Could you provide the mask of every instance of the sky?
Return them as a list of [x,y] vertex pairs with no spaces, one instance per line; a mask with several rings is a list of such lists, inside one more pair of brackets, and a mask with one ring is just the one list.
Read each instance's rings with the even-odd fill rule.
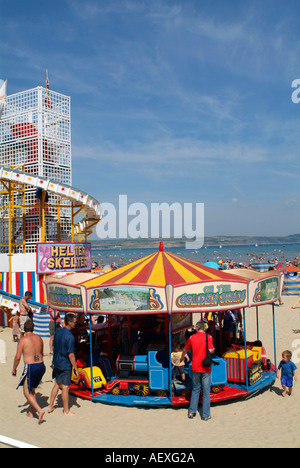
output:
[[273,236],[300,233],[300,104],[292,100],[293,91],[298,98],[294,80],[300,79],[300,1],[294,0],[54,0],[50,2],[43,0],[0,0],[1,23],[0,38],[0,79],[8,80],[7,93],[11,94],[45,84],[45,72],[48,68],[50,89],[71,96],[73,185],[87,192],[100,202],[118,205],[119,195],[127,195],[129,204],[136,203],[204,203],[204,236],[241,235]]

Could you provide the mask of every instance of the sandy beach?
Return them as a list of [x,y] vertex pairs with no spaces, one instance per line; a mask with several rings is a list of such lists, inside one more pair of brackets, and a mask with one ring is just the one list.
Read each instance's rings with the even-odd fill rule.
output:
[[[0,329],[0,339],[6,342],[7,363],[0,363],[0,434],[41,448],[63,447],[76,448],[178,448],[261,447],[271,448],[280,447],[300,447],[300,382],[295,382],[292,396],[281,397],[281,383],[277,379],[273,387],[248,400],[212,405],[212,421],[202,422],[198,414],[194,420],[187,419],[187,408],[173,409],[145,409],[106,405],[87,401],[70,395],[70,401],[75,417],[64,417],[62,413],[62,402],[59,396],[56,410],[51,414],[45,414],[45,422],[39,426],[36,419],[29,419],[26,415],[28,407],[21,387],[17,392],[16,387],[23,368],[23,362],[19,365],[17,379],[10,374],[17,345],[12,340],[11,328]],[[300,306],[294,310],[290,309],[297,297],[283,296],[283,305],[275,307],[276,316],[277,364],[281,359],[281,351],[288,349],[295,353],[293,360],[299,368],[297,361],[300,357],[300,335],[293,332],[300,329]],[[274,362],[273,340],[272,307],[268,305],[260,308],[260,338],[266,348],[269,358]],[[51,357],[45,356],[47,371],[37,392],[38,401],[41,407],[47,409],[49,402],[49,397],[53,384],[51,376]],[[255,309],[247,309],[247,340],[256,339],[256,320]],[[49,351],[48,340],[45,340],[45,353]]]

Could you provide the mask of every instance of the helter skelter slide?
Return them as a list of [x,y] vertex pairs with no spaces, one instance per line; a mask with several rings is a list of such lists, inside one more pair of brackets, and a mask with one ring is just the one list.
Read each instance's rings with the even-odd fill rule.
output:
[[[39,87],[7,96],[1,101],[0,118],[0,325],[6,325],[12,309],[17,307],[19,298],[29,289],[33,294],[32,303],[35,312],[36,329],[43,336],[47,336],[49,324],[38,321],[46,307],[42,281],[46,274],[62,269],[67,270],[88,271],[91,267],[91,249],[87,240],[93,229],[101,219],[101,204],[88,194],[72,186],[71,133],[71,116],[70,97],[50,90],[47,75],[45,87]],[[57,244],[60,248],[59,252],[54,248]]]

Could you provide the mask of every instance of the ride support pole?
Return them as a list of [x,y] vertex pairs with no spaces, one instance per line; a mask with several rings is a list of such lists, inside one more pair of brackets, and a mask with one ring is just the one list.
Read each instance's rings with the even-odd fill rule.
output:
[[169,312],[168,316],[169,320],[169,360],[169,382],[170,400],[172,405],[173,394],[173,390],[172,371],[171,353],[172,349],[172,343],[171,324],[171,315]]
[[246,334],[247,336],[246,329],[246,319],[245,308],[243,308],[243,313],[244,331],[244,340],[245,358],[245,374],[246,380],[245,378],[246,386],[246,390],[248,391],[249,384],[248,379],[248,371],[247,354],[247,343]]
[[259,340],[259,319],[258,315],[259,309],[257,305],[256,308],[256,317],[257,333],[257,340]]
[[277,369],[277,364],[276,347],[276,331],[275,314],[275,307],[274,303],[272,303],[272,307],[273,323],[273,334],[274,352],[274,361],[275,369]]
[[92,399],[93,401],[94,395],[94,388],[93,371],[93,355],[92,338],[92,314],[90,314],[89,326],[90,328],[90,357],[91,375],[91,383]]

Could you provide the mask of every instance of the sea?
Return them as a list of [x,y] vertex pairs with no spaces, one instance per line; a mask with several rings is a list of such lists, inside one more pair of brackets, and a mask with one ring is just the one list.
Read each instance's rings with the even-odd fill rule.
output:
[[[292,244],[280,244],[230,245],[204,246],[199,249],[187,249],[183,247],[164,247],[164,250],[177,255],[191,260],[201,264],[208,262],[214,262],[219,263],[222,259],[226,264],[233,260],[234,264],[242,266],[247,266],[251,263],[264,263],[268,262],[273,263],[277,262],[285,264],[293,261],[295,257],[300,258],[300,243]],[[159,241],[156,246],[149,248],[131,247],[133,248],[123,248],[117,245],[113,248],[107,249],[103,249],[92,247],[92,259],[103,265],[107,265],[117,267],[127,264],[158,251]]]

